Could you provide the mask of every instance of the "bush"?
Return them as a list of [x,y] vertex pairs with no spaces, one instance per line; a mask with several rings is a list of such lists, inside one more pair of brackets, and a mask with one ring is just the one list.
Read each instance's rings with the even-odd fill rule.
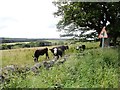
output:
[[3,44],[2,46],[2,50],[8,49],[7,44]]

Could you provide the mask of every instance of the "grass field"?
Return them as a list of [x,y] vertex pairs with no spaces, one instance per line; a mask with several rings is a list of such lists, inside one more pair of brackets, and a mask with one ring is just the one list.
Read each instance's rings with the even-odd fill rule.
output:
[[[43,48],[45,47],[34,47],[32,48],[22,48],[18,49],[4,50],[0,50],[2,54],[2,67],[4,67],[4,66],[12,64],[17,65],[23,65],[24,66],[28,64],[31,65],[35,64],[34,63],[33,58],[32,57],[36,49]],[[94,47],[98,47],[99,45],[99,43],[91,43],[87,42],[89,43],[82,43],[87,45],[85,46],[88,48]],[[83,44],[81,43],[76,43],[78,44],[70,45],[71,49],[68,51],[67,52],[67,53],[70,52],[72,53],[72,51],[73,53],[77,45],[78,46],[79,44]],[[39,61],[41,61],[45,60],[45,54],[44,56],[40,56]],[[49,49],[49,53],[50,59],[54,56],[52,54]],[[49,48],[55,47],[53,46],[46,46]]]
[[[43,47],[35,47],[33,48],[26,48],[16,49],[6,50],[2,50],[2,67],[4,67],[4,66],[13,64],[14,65],[21,65],[19,66],[24,65],[22,66],[29,65],[33,65],[34,63],[33,57],[31,56],[33,56],[36,49],[45,48]],[[39,59],[39,61],[41,61],[45,60],[45,54],[44,56],[40,56]],[[49,54],[50,58],[52,58],[52,54],[49,50]],[[48,48],[51,48],[55,46],[53,46],[48,46]]]
[[[43,67],[39,69],[40,73],[38,75],[34,75],[32,72],[28,72],[21,74],[15,74],[11,76],[14,78],[11,78],[9,83],[0,85],[3,88],[56,88],[54,87],[59,88],[118,88],[118,79],[120,72],[119,73],[120,68],[118,58],[119,60],[119,56],[118,49],[106,48],[104,48],[104,50],[100,48],[95,48],[99,46],[99,43],[83,43],[87,45],[87,49],[83,52],[76,51],[75,48],[75,47],[80,44],[79,43],[70,45],[69,44],[70,48],[66,53],[66,55],[70,55],[65,63],[61,64],[60,65],[56,64],[49,70],[47,70]],[[3,67],[7,65],[14,64],[19,65],[17,66],[22,66],[28,65],[32,66],[34,64],[32,56],[34,52],[37,48],[28,48],[27,49],[23,49],[3,50],[2,53],[2,65]],[[45,56],[42,56],[39,58],[39,62],[45,60]],[[49,50],[50,59],[54,58],[53,57],[53,56]],[[47,47],[50,48],[52,47]]]

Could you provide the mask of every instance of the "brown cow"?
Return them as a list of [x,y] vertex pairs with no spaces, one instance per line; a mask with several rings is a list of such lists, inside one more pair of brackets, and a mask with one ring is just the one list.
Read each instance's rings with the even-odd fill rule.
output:
[[37,62],[38,62],[38,58],[41,54],[42,55],[46,54],[46,60],[48,58],[49,60],[48,49],[49,48],[42,48],[44,49],[40,49],[36,50],[33,57],[34,57],[34,61]]

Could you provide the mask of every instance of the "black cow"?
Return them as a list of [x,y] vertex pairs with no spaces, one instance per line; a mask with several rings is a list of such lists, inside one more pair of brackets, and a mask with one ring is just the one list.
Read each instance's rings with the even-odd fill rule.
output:
[[66,50],[70,48],[66,45],[67,46],[61,45],[63,46],[54,47],[51,49],[49,50],[54,54],[52,55],[57,56],[57,59],[60,57],[58,56],[62,57],[64,53],[65,49]]
[[40,49],[36,50],[33,57],[34,57],[34,61],[37,62],[38,62],[38,58],[41,54],[42,55],[46,54],[46,60],[48,58],[49,60],[48,49],[49,48],[42,48],[44,49]]
[[56,47],[53,48],[57,48],[60,49],[64,52],[66,48],[64,47],[66,46],[60,46]]
[[83,45],[82,46],[83,51],[87,48],[85,47],[87,46]]
[[56,48],[60,48],[63,52],[68,49],[70,48],[66,45],[67,46],[62,45],[64,46],[59,46]]
[[83,52],[86,48],[86,46],[84,45],[79,45],[81,46],[77,46],[76,49],[77,50],[83,50]]
[[65,50],[69,49],[69,48],[66,44],[65,49]]
[[77,50],[81,50],[82,47],[81,46],[77,46],[76,49]]
[[56,47],[49,50],[52,52],[55,57],[56,55],[58,60],[59,56],[61,56],[62,58],[64,51],[61,49]]

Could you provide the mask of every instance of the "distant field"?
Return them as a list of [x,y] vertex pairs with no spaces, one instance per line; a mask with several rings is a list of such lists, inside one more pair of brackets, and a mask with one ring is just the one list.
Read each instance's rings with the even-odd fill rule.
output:
[[[42,41],[46,41],[54,43],[64,42],[65,41],[66,43],[66,40],[38,40],[39,42]],[[20,42],[8,43],[0,43],[1,44],[14,45],[19,43],[20,44],[25,43],[26,44],[31,42],[35,42],[37,41],[33,41],[27,42],[29,41],[25,42]]]
[[14,45],[19,43],[20,44],[25,43],[26,44],[30,42],[16,42],[14,43],[0,43],[3,44],[10,45]]

